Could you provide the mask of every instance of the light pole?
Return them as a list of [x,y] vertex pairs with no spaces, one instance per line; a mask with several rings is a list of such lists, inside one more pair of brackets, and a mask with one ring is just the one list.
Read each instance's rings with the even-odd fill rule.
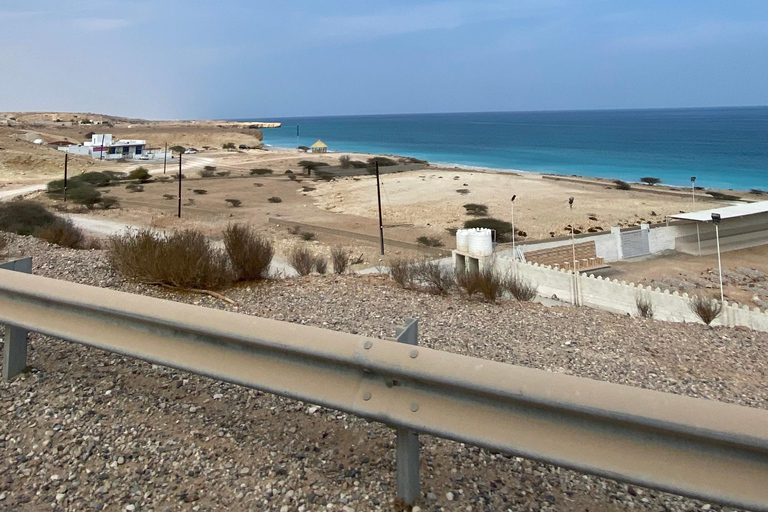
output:
[[723,278],[722,275],[721,256],[720,252],[719,233],[719,224],[721,219],[721,215],[717,213],[712,213],[711,216],[712,221],[715,226],[716,236],[717,253],[718,259],[719,281],[720,287],[721,305],[724,305]]
[[569,197],[569,203],[571,222],[572,255],[573,263],[574,287],[573,300],[573,304],[576,305],[577,303],[577,288],[578,290],[577,275],[575,249],[575,236],[574,231],[575,227],[574,224],[573,209],[574,197]]
[[695,205],[695,182],[696,178],[697,177],[693,176],[689,179],[691,180],[692,194],[692,201]]
[[515,233],[516,231],[514,217],[514,202],[516,195],[511,196],[511,213],[512,235],[512,243],[513,255],[513,259],[517,260],[517,255],[515,245]]

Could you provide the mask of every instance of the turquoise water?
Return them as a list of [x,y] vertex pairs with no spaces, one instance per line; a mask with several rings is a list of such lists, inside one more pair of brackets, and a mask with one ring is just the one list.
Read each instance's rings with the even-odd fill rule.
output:
[[300,125],[299,145],[310,145],[320,138],[333,150],[393,154],[417,157],[435,163],[446,163],[500,169],[521,170],[637,181],[644,176],[658,177],[668,185],[690,186],[690,176],[697,176],[696,185],[709,188],[768,189],[768,107],[666,109],[652,110],[467,113],[285,118],[273,119],[284,124],[281,129],[264,129],[264,142],[276,146],[296,147],[296,124]]

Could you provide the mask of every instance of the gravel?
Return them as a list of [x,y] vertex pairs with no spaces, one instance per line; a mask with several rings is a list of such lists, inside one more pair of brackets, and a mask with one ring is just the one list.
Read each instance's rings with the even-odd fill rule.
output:
[[[384,426],[321,407],[281,398],[34,334],[30,346],[30,371],[9,383],[0,383],[0,511],[67,510],[164,511],[168,510],[395,511],[394,433]],[[373,337],[391,337],[408,316],[419,317],[420,345],[550,371],[767,409],[768,391],[764,386],[768,365],[768,335],[747,330],[634,319],[582,308],[552,308],[503,300],[498,305],[468,300],[454,294],[442,298],[398,289],[384,276],[329,276],[288,279],[257,284],[225,293],[240,304],[235,307],[207,296],[184,294],[126,282],[111,270],[102,251],[76,251],[55,247],[36,239],[13,236],[8,247],[13,255],[32,255],[35,274]],[[721,510],[699,502],[422,435],[421,510],[515,510]]]

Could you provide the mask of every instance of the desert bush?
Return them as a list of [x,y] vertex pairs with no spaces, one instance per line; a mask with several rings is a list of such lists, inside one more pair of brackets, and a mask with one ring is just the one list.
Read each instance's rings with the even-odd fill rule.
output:
[[5,234],[1,233],[0,234],[0,256],[1,256],[5,255],[7,247],[9,243],[9,239],[8,238]]
[[469,203],[464,205],[465,210],[468,215],[477,216],[488,216],[488,208],[486,205],[474,203]]
[[146,284],[161,284],[184,289],[217,289],[231,284],[233,277],[226,253],[222,250],[214,248],[200,231],[190,229],[175,231],[165,234],[157,233],[150,229],[142,229],[111,237],[107,243],[108,258],[114,269],[126,277]]
[[377,162],[380,167],[389,166],[393,166],[398,165],[396,161],[390,158],[380,156],[376,156],[368,159],[367,163],[369,168],[374,168]]
[[176,198],[176,195],[170,194],[163,194],[163,198],[166,200],[171,200]]
[[427,292],[437,295],[445,295],[455,284],[453,271],[443,266],[437,261],[432,261],[424,260],[414,265],[412,269],[414,280],[418,281],[424,287]]
[[119,208],[120,204],[118,199],[116,197],[108,196],[103,196],[100,203],[101,208],[105,210],[112,208]]
[[399,286],[405,289],[409,289],[413,287],[414,283],[414,270],[415,262],[412,258],[398,257],[389,261],[389,275]]
[[528,301],[533,300],[536,296],[538,287],[529,280],[515,273],[508,276],[505,280],[504,287],[513,297],[519,301]]
[[294,174],[292,173],[288,175],[289,180],[294,181],[295,181],[299,178]]
[[261,187],[265,186],[261,183],[256,182],[252,184],[256,187]]
[[186,175],[182,173],[181,176],[179,173],[175,173],[170,176],[175,180],[177,180],[179,179],[179,175],[181,177],[181,179],[186,179]]
[[305,172],[311,174],[311,171],[315,170],[320,167],[325,167],[329,165],[328,163],[317,161],[307,160],[303,160],[299,162],[298,161],[298,165],[303,168]]
[[222,148],[226,150],[235,150],[236,148],[235,144],[232,142],[227,142],[222,145]]
[[477,272],[466,271],[462,272],[457,270],[454,277],[456,283],[461,290],[470,298],[476,293],[480,291],[479,281]]
[[232,224],[227,227],[223,234],[223,241],[236,279],[248,281],[267,277],[272,259],[274,255],[274,249],[272,243],[257,234],[250,225]]
[[215,171],[213,170],[203,169],[199,171],[200,176],[203,178],[210,178],[214,177],[215,173]]
[[641,182],[646,184],[649,185],[655,185],[661,182],[661,179],[654,177],[641,177],[640,180]]
[[464,188],[462,189],[457,189],[456,192],[462,195],[466,195],[470,193],[469,189]]
[[449,228],[445,228],[446,232],[447,232],[452,236],[456,236],[458,229],[459,228],[451,227],[447,227]]
[[263,168],[255,168],[250,170],[250,175],[265,175],[272,174],[274,170]]
[[302,188],[303,192],[310,192],[316,190],[316,188],[311,186],[303,186]]
[[320,274],[324,275],[327,271],[327,260],[322,256],[318,256],[315,260],[314,266],[316,271]]
[[768,192],[765,191],[761,189],[756,189],[754,188],[749,190],[750,193],[756,195],[763,195],[768,193]]
[[126,186],[126,190],[133,193],[139,192],[143,192],[144,190],[144,186],[137,184],[133,183],[135,184],[130,184]]
[[203,167],[203,170],[207,171],[214,172],[217,170],[217,167],[212,165],[207,165]]
[[231,173],[231,171],[220,171],[216,172],[216,175],[220,177],[226,177],[230,175]]
[[349,265],[350,261],[350,255],[349,251],[345,248],[341,246],[334,246],[331,250],[331,258],[333,265],[333,269],[336,274],[343,274],[347,269]]
[[722,303],[707,297],[696,295],[691,298],[689,305],[690,308],[707,326],[722,313]]
[[282,201],[282,199],[280,197],[274,196],[267,199],[269,203],[281,203]]
[[477,277],[477,285],[480,292],[487,301],[491,302],[495,302],[497,297],[499,297],[503,291],[504,287],[504,279],[490,266],[486,266],[483,270],[476,273]]
[[0,203],[0,231],[9,232],[21,235],[34,235],[38,229],[55,221],[57,217],[41,205],[30,201],[13,201]]
[[310,251],[304,248],[296,247],[290,253],[288,257],[288,262],[300,276],[305,276],[310,274],[315,267],[316,259]]
[[133,170],[127,175],[128,179],[137,180],[144,182],[148,181],[152,177],[148,170],[143,167],[138,168]]
[[242,202],[241,200],[233,198],[229,198],[231,199],[225,199],[225,202],[229,203],[233,208],[236,208],[241,206]]
[[77,204],[85,205],[88,209],[93,209],[102,199],[101,193],[95,189],[92,185],[86,184],[70,189],[68,185],[67,198]]
[[302,232],[301,231],[300,236],[304,241],[311,241],[315,239],[315,233],[311,232]]
[[616,189],[621,190],[631,190],[631,185],[628,183],[621,180],[614,180],[614,184],[616,185]]
[[717,200],[721,200],[732,201],[738,200],[742,199],[738,196],[715,191],[709,191],[705,192],[712,197]]
[[349,162],[351,167],[359,169],[365,168],[369,165],[366,162],[358,160],[353,160]]
[[649,319],[653,318],[654,311],[653,310],[653,305],[651,300],[639,294],[636,298],[636,305],[637,311],[639,316],[643,318]]
[[86,243],[86,238],[81,229],[77,228],[70,219],[58,217],[52,222],[42,227],[36,232],[36,236],[51,243],[64,247],[75,249],[80,249],[85,247]]
[[441,247],[445,244],[437,237],[431,236],[433,237],[427,236],[421,236],[417,238],[417,243],[424,246],[433,247]]
[[[95,187],[103,187],[109,185],[113,178],[111,175],[104,172],[99,172],[93,171],[91,172],[87,172],[73,177],[68,181],[78,181],[89,184]],[[69,189],[69,182],[68,187]]]
[[343,155],[339,157],[339,166],[343,169],[347,169],[351,167],[351,160],[350,156],[346,155]]
[[173,152],[180,153],[184,153],[186,150],[186,148],[182,146],[178,145],[170,147],[169,149]]
[[194,188],[193,193],[200,195],[204,195],[207,194],[207,190],[203,189],[195,189]]
[[489,218],[470,219],[464,223],[464,228],[485,228],[495,230],[499,240],[505,239],[511,235],[513,228],[512,224],[509,222],[494,218],[487,217]]

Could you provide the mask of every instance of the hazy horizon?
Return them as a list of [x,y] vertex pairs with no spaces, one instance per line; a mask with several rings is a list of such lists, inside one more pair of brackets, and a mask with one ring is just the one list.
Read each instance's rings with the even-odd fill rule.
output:
[[283,4],[237,0],[214,5],[200,0],[180,1],[103,0],[95,12],[93,0],[40,0],[32,7],[22,4],[0,6],[0,50],[5,76],[0,85],[0,111],[82,111],[152,119],[225,119],[433,113],[615,110],[768,106],[768,57],[768,1],[745,0],[736,4],[689,0],[672,3],[654,0],[639,4],[625,0],[522,0],[513,4],[500,0],[405,1],[395,0],[366,4],[343,0],[331,0],[320,5],[304,0]]

